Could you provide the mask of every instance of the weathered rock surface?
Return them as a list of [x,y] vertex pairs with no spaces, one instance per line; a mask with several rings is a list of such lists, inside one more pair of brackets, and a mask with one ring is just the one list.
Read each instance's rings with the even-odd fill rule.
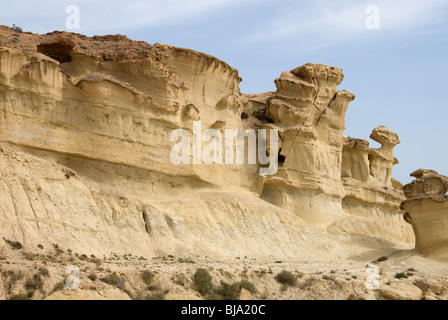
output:
[[[236,70],[218,59],[199,52],[159,44],[151,45],[121,36],[88,37],[62,32],[39,35],[24,33],[17,36],[8,27],[0,27],[0,179],[0,227],[5,238],[19,241],[30,248],[39,243],[46,245],[58,243],[78,251],[97,254],[117,252],[148,256],[174,253],[178,256],[201,255],[217,258],[249,255],[260,258],[299,258],[311,261],[344,257],[354,254],[350,246],[336,239],[341,233],[389,239],[399,243],[413,242],[412,228],[404,222],[399,205],[404,198],[400,184],[391,178],[392,166],[397,163],[392,148],[399,143],[398,135],[382,126],[375,129],[370,137],[383,145],[379,150],[370,149],[366,141],[350,139],[344,136],[346,110],[355,95],[337,89],[343,78],[342,69],[309,63],[283,74],[275,81],[278,91],[254,95],[242,95],[238,86],[241,80]],[[240,165],[172,164],[169,154],[174,144],[169,138],[174,129],[184,129],[191,133],[194,121],[199,119],[203,129],[277,129],[279,133],[279,150],[267,150],[279,158],[280,167],[276,175],[260,175],[260,163]]]
[[110,289],[100,292],[96,291],[79,289],[80,290],[64,290],[58,291],[48,296],[43,300],[132,300],[127,294],[123,292],[118,289]]
[[187,292],[170,292],[165,296],[164,300],[177,301],[177,300],[181,301],[186,300],[201,300],[200,296],[196,295],[198,294],[194,294]]
[[443,176],[432,170],[419,169],[411,174],[416,179],[402,188],[407,199],[403,202],[401,206],[406,213],[404,217],[407,222],[412,225],[415,234],[416,242],[416,248],[423,254],[437,256],[445,260],[448,259],[448,197],[446,194],[448,190],[448,177]]
[[397,282],[399,283],[394,283],[390,285],[385,285],[381,286],[380,290],[380,294],[384,299],[391,300],[421,300],[423,296],[423,291],[414,285]]
[[425,294],[429,291],[431,292],[429,293],[433,293],[436,295],[440,295],[444,293],[445,289],[444,285],[438,281],[434,279],[433,279],[423,278],[425,279],[420,279],[416,281],[415,280],[415,285],[421,289],[424,294]]
[[242,300],[247,301],[253,300],[253,298],[250,292],[244,288],[242,288],[240,293],[239,296],[238,300]]
[[6,295],[4,289],[4,283],[3,278],[1,273],[0,276],[0,300],[4,300],[6,299]]

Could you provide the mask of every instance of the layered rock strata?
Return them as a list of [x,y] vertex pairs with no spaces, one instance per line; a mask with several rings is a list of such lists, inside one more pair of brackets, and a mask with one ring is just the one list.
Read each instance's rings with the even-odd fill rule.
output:
[[[383,145],[379,150],[370,149],[367,142],[344,137],[345,113],[354,94],[336,89],[343,79],[342,69],[310,63],[282,74],[276,81],[277,91],[254,95],[240,94],[238,71],[219,59],[196,51],[159,44],[152,45],[130,40],[123,35],[89,37],[59,31],[44,35],[18,34],[8,27],[0,27],[0,140],[2,147],[0,168],[1,180],[0,223],[5,237],[28,244],[37,242],[60,243],[89,252],[132,250],[134,254],[149,255],[171,252],[199,252],[210,256],[243,255],[287,257],[304,256],[311,245],[325,248],[329,240],[314,228],[412,242],[412,228],[403,221],[399,205],[404,198],[399,183],[391,178],[392,166],[397,162],[393,155],[393,148],[399,141],[396,134],[382,126],[374,130],[371,137]],[[175,129],[184,129],[193,137],[193,127],[200,120],[202,132],[215,128],[224,134],[224,129],[259,130],[279,130],[278,149],[267,148],[270,155],[278,156],[278,173],[270,176],[260,174],[261,164],[217,164],[193,163],[176,165],[169,159],[173,146],[171,135]],[[200,152],[208,146],[204,142]]]

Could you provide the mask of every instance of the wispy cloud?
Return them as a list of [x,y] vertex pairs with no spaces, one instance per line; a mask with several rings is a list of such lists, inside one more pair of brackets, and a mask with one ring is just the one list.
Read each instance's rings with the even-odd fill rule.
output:
[[[80,8],[81,28],[81,33],[128,32],[129,30],[147,27],[160,27],[184,24],[195,21],[224,8],[240,5],[240,0],[196,0],[192,1],[178,0],[134,0],[130,1],[114,0],[98,0],[94,1],[82,0],[64,0],[60,1],[48,0],[35,1],[23,0],[3,1],[0,5],[0,21],[10,24],[11,16],[15,19],[13,23],[27,25],[27,29],[37,32],[49,31],[55,29],[64,29],[67,16],[65,9],[68,5],[76,5]],[[254,0],[250,0],[247,2],[255,2]]]
[[[380,30],[376,31],[385,34],[403,34],[417,32],[444,21],[448,11],[448,0],[393,0],[380,0],[372,2],[361,2],[357,0],[334,1],[324,0],[316,0],[297,3],[289,2],[277,9],[272,18],[254,32],[243,38],[241,42],[252,43],[290,40],[303,43],[307,46],[324,46],[360,39],[372,30],[367,29],[365,23],[368,16],[365,9],[370,5],[378,6],[379,12]],[[440,29],[433,30],[440,33]]]
[[222,8],[238,4],[238,0],[201,0],[189,1],[179,0],[147,1],[139,0],[130,1],[124,6],[122,0],[114,0],[112,1],[105,1],[104,5],[109,7],[109,13],[100,17],[98,22],[96,11],[102,9],[95,3],[86,7],[84,14],[86,18],[85,24],[87,28],[98,28],[99,24],[103,30],[117,29],[125,29],[149,27],[158,27],[178,25],[187,23],[193,21]]

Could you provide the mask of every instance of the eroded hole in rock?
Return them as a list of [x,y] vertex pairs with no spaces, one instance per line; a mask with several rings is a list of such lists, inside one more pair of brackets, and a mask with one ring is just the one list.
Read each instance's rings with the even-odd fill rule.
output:
[[249,115],[245,112],[244,111],[241,115],[241,119],[243,120],[247,120],[249,117]]
[[284,166],[284,161],[285,163],[286,158],[280,154],[282,151],[282,149],[279,150],[278,159],[278,167],[280,168]]
[[74,44],[70,42],[62,40],[57,42],[49,43],[42,43],[37,46],[37,51],[40,53],[50,57],[55,60],[59,61],[61,63],[71,62],[72,58],[70,54],[73,48],[74,48]]

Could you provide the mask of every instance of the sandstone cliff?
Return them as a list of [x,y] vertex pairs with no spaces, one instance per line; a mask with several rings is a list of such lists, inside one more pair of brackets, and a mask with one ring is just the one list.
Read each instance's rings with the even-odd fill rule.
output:
[[[160,44],[151,45],[121,36],[88,37],[64,32],[54,32],[46,35],[18,34],[6,27],[1,27],[0,52],[0,200],[0,224],[3,238],[19,241],[28,247],[58,243],[81,252],[96,253],[126,252],[147,257],[173,253],[179,256],[202,255],[217,258],[226,258],[245,255],[262,259],[298,259],[312,261],[344,259],[364,251],[343,237],[357,235],[389,240],[405,246],[414,242],[412,229],[404,220],[399,206],[404,197],[399,183],[391,178],[392,166],[398,162],[393,156],[393,147],[400,142],[396,134],[381,125],[373,131],[371,138],[383,144],[379,150],[369,148],[368,141],[344,137],[345,113],[354,94],[336,89],[343,79],[342,69],[310,63],[282,74],[276,81],[277,91],[255,95],[242,94],[239,88],[240,78],[237,71],[224,62],[202,53]],[[174,165],[170,160],[170,133],[177,128],[192,131],[194,120],[202,122],[202,129],[277,129],[279,133],[279,150],[267,150],[278,157],[280,168],[274,176],[260,175],[260,164],[230,165],[210,165],[204,164]]]

